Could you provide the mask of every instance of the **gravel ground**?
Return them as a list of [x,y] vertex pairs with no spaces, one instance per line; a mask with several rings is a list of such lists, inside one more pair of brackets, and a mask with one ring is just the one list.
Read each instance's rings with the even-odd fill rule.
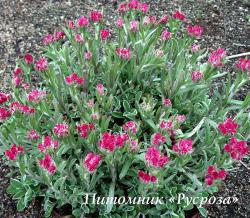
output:
[[[18,56],[22,56],[26,52],[39,53],[38,47],[44,34],[52,32],[56,29],[60,30],[60,25],[63,25],[66,19],[70,18],[75,19],[80,15],[87,14],[90,10],[95,8],[99,9],[104,8],[105,14],[109,19],[113,19],[115,15],[113,13],[117,6],[117,1],[96,1],[86,0],[82,1],[70,0],[0,0],[0,77],[0,90],[8,90],[8,86],[7,79],[15,67],[15,62]],[[203,41],[202,46],[210,50],[220,46],[226,48],[230,54],[236,54],[248,51],[250,50],[250,0],[223,0],[219,1],[209,0],[172,0],[152,1],[146,1],[151,4],[151,11],[158,15],[171,12],[176,9],[181,8],[186,14],[190,18],[189,22],[195,22],[205,27],[205,35]],[[236,166],[237,170],[231,172],[220,191],[215,195],[219,197],[237,196],[239,200],[236,204],[226,205],[208,205],[209,217],[218,218],[233,218],[250,217],[250,160],[244,160],[246,166],[240,165]],[[6,218],[17,217],[43,217],[41,200],[34,200],[29,207],[23,212],[17,212],[15,202],[5,192],[6,187],[8,186],[9,180],[6,176],[8,172],[8,167],[0,160],[0,217]],[[238,97],[242,98],[250,91],[250,84],[247,84],[240,93]],[[232,64],[228,64],[226,69],[233,73]],[[58,218],[58,215],[53,216]]]

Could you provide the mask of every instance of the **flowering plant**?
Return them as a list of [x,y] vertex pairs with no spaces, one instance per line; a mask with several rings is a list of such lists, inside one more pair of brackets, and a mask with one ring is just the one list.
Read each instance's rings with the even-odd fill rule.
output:
[[[250,63],[248,59],[240,59],[237,63],[236,78],[232,79],[230,74],[219,72],[228,59],[225,49],[220,48],[210,54],[206,63],[206,53],[198,43],[204,29],[197,25],[185,25],[186,16],[179,10],[171,16],[164,15],[160,19],[148,15],[149,5],[133,0],[128,3],[122,3],[117,10],[120,16],[115,23],[115,29],[109,29],[101,12],[92,11],[89,16],[82,16],[76,21],[69,20],[62,31],[44,36],[43,57],[35,61],[31,54],[27,54],[18,61],[12,80],[13,90],[11,94],[0,93],[0,117],[1,127],[0,134],[1,150],[12,170],[20,172],[16,178],[12,180],[8,190],[18,202],[17,206],[19,210],[24,209],[33,197],[44,196],[44,214],[49,217],[53,208],[70,204],[73,216],[90,215],[104,217],[136,217],[141,214],[151,217],[157,216],[168,217],[184,217],[184,211],[193,208],[193,203],[166,201],[163,205],[158,202],[142,203],[117,204],[112,200],[98,206],[90,202],[86,203],[86,193],[95,193],[99,196],[132,198],[137,197],[157,197],[169,199],[182,192],[191,197],[207,196],[215,192],[220,181],[224,179],[234,160],[239,161],[248,153],[249,126],[250,126],[248,109],[250,105],[250,94],[243,100],[236,100],[235,95],[249,79]],[[35,83],[32,78],[35,73],[41,77],[41,82]],[[199,207],[200,212],[206,216],[204,207]],[[218,80],[227,76],[228,80]]]

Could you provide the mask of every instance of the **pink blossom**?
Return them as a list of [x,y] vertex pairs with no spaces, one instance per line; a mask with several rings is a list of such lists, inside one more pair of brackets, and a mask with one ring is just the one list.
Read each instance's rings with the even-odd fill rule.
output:
[[54,35],[54,41],[58,41],[62,39],[65,35],[66,34],[62,31],[57,31],[59,32],[55,32]]
[[139,29],[139,22],[134,20],[135,21],[131,21],[130,24],[130,30],[133,32],[137,32]]
[[59,137],[63,137],[68,136],[69,132],[69,127],[68,125],[63,123],[59,123],[58,125],[57,123],[53,129],[54,134],[58,136]]
[[192,48],[191,49],[193,53],[198,52],[200,49],[200,45],[196,44],[192,44]]
[[91,173],[93,173],[97,168],[100,163],[101,159],[102,159],[101,156],[91,152],[90,154],[89,152],[85,158],[84,163],[85,168]]
[[110,35],[110,31],[106,29],[102,29],[104,30],[100,30],[100,34],[101,38],[102,41],[106,40]]
[[4,121],[5,120],[9,117],[11,116],[11,114],[6,108],[0,107],[0,121]]
[[128,8],[131,9],[136,10],[140,7],[139,6],[138,0],[131,0],[128,4]]
[[87,124],[84,123],[76,126],[77,130],[80,134],[80,137],[85,139],[86,138],[87,138],[90,131],[94,129],[94,124],[91,123]]
[[50,174],[54,174],[56,172],[56,168],[55,164],[54,164],[52,159],[50,155],[48,154],[46,154],[44,158],[45,159],[40,159],[39,162],[40,167],[48,171]]
[[92,58],[92,54],[89,50],[88,52],[85,52],[84,57],[86,60],[90,60]]
[[120,148],[124,146],[124,145],[127,141],[129,138],[130,137],[126,134],[117,134],[115,137],[116,147]]
[[246,141],[242,141],[238,140],[237,139],[233,137],[230,142],[230,143],[225,145],[224,148],[225,151],[230,154],[231,158],[233,159],[240,160],[249,152],[249,148]]
[[91,108],[94,106],[94,99],[90,99],[87,103],[88,107]]
[[139,170],[138,172],[138,176],[141,182],[142,181],[144,183],[155,183],[157,179],[156,177],[151,175],[148,173],[142,172],[144,171]]
[[46,58],[42,58],[38,60],[35,65],[35,69],[38,71],[46,71],[48,68],[48,62]]
[[79,77],[77,73],[72,73],[71,75],[67,76],[66,76],[65,80],[66,84],[70,85],[74,84],[83,85],[85,81],[85,78],[83,77]]
[[46,92],[45,91],[41,91],[36,89],[34,90],[33,90],[29,93],[28,94],[28,101],[33,102],[39,102],[46,94]]
[[167,30],[163,30],[161,36],[161,40],[165,41],[171,38],[171,32]]
[[123,48],[117,48],[116,51],[117,55],[124,60],[129,60],[131,57],[131,51],[129,49]]
[[198,38],[200,38],[202,35],[203,31],[203,27],[197,25],[193,26],[189,25],[187,27],[188,34],[193,37]]
[[168,17],[169,16],[165,15],[160,19],[159,23],[164,24],[166,24],[168,21]]
[[220,48],[218,48],[218,49],[214,51],[210,54],[208,62],[214,66],[215,67],[219,67],[223,66],[222,60],[224,59],[226,55],[226,51],[224,49]]
[[2,104],[8,101],[11,97],[10,95],[6,95],[5,93],[0,92],[0,104]]
[[144,13],[147,13],[149,10],[150,6],[146,3],[140,3],[139,6],[140,11]]
[[12,83],[17,87],[19,87],[22,81],[22,78],[15,76],[14,76],[12,80]]
[[32,64],[33,62],[33,56],[29,53],[27,53],[24,58],[25,62],[28,64]]
[[85,42],[84,41],[83,36],[82,38],[81,34],[76,34],[75,37],[75,41],[81,43]]
[[156,16],[150,16],[150,23],[152,24],[156,24],[157,20]]
[[59,146],[59,142],[57,140],[53,140],[51,136],[45,136],[42,143],[38,144],[38,149],[42,152],[44,152],[48,149],[57,149]]
[[18,110],[23,113],[27,114],[31,114],[35,112],[35,109],[31,107],[30,107],[27,105],[23,105],[18,102],[12,102],[10,108],[11,108],[11,112],[16,112],[14,111]]
[[169,160],[167,156],[163,155],[162,156],[160,152],[157,148],[153,147],[149,147],[147,150],[146,155],[145,153],[145,158],[148,163],[148,164],[152,165],[156,167],[162,168]]
[[166,120],[168,121],[161,121],[159,126],[160,126],[161,129],[169,129],[173,128],[173,122],[170,120]]
[[22,84],[22,88],[23,88],[27,90],[30,88],[30,84],[27,82],[26,82]]
[[44,36],[43,40],[43,44],[46,45],[50,44],[50,43],[54,42],[54,38],[52,34],[46,34],[48,35]]
[[211,186],[214,182],[216,180],[223,180],[225,179],[227,174],[225,170],[224,169],[218,170],[217,170],[215,166],[209,165],[211,166],[208,166],[206,175],[205,176],[205,181],[208,186]]
[[80,17],[77,21],[79,27],[84,27],[82,26],[88,27],[89,26],[89,22],[88,18],[84,16],[80,16]]
[[101,95],[104,95],[104,85],[102,84],[97,84],[96,88],[97,92]]
[[180,139],[178,143],[179,144],[174,145],[173,148],[174,151],[182,155],[184,155],[192,152],[192,148],[193,142],[192,140],[184,139]]
[[183,21],[187,18],[186,17],[181,11],[177,11],[173,14],[173,18],[176,19]]
[[118,10],[119,13],[122,13],[127,11],[127,4],[124,2],[120,4]]
[[233,122],[234,121],[230,118],[228,118],[223,122],[225,123],[219,123],[218,127],[221,133],[221,134],[225,135],[229,134],[234,135],[236,134],[236,130],[238,127],[237,123]]
[[159,132],[155,133],[152,137],[152,141],[153,145],[158,145],[163,144],[167,141],[166,140],[165,136],[161,135],[161,134],[162,133]]
[[202,72],[197,71],[193,71],[191,75],[192,82],[193,81],[195,82],[201,80],[204,76]]
[[164,98],[163,101],[163,105],[167,107],[173,106],[172,105],[172,103],[170,99]]
[[250,74],[250,60],[243,58],[242,58],[238,60],[236,64],[236,68],[237,68],[242,71],[248,71]]
[[135,140],[130,140],[129,142],[131,151],[135,151],[138,150],[138,142]]
[[115,23],[118,28],[122,28],[124,24],[123,18],[120,17]]
[[27,136],[28,139],[32,141],[32,140],[37,141],[40,137],[38,133],[35,129],[31,129],[33,130],[28,131]]
[[179,123],[183,123],[186,119],[186,116],[184,115],[177,115],[176,117],[176,121]]
[[5,155],[7,156],[9,160],[15,160],[18,154],[20,153],[24,153],[24,149],[21,145],[17,146],[16,144],[12,144],[11,148],[5,151]]
[[102,16],[103,17],[101,12],[96,11],[92,11],[90,14],[90,19],[94,22],[98,22],[102,20]]
[[19,67],[15,69],[17,70],[14,71],[14,76],[16,77],[20,75],[21,74],[23,74],[23,70]]
[[93,113],[92,115],[91,113],[91,118],[94,120],[98,120],[99,118],[99,117],[97,113]]
[[143,19],[143,25],[145,25],[146,26],[151,24],[150,19],[150,17],[149,16],[145,16]]
[[123,129],[127,132],[132,134],[135,135],[137,131],[137,126],[136,122],[132,121],[129,121],[123,125]]
[[68,20],[67,23],[70,29],[75,29],[76,27],[73,21],[72,20]]

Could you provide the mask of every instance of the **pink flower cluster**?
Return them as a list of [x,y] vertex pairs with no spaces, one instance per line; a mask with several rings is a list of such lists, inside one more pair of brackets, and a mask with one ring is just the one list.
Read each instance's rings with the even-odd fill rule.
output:
[[123,18],[120,17],[120,19],[119,17],[115,23],[118,28],[122,28],[124,24],[124,22]]
[[30,130],[27,134],[27,138],[32,141],[32,140],[37,141],[40,137],[38,133],[35,129]]
[[46,58],[42,58],[38,60],[37,60],[35,64],[35,70],[40,71],[46,71],[48,68],[48,62]]
[[101,21],[103,16],[101,12],[96,11],[92,11],[90,14],[90,18],[93,22],[97,22]]
[[193,148],[192,149],[193,142],[192,140],[184,139],[180,139],[177,145],[176,143],[173,147],[173,150],[178,153],[182,155],[184,155],[190,153],[191,153]]
[[145,158],[148,163],[148,164],[152,165],[156,167],[162,168],[169,160],[167,156],[161,154],[159,150],[157,148],[153,147],[149,147],[147,150],[146,155],[145,153]]
[[1,92],[0,93],[0,104],[2,104],[8,101],[11,97],[10,95],[7,95]]
[[46,94],[46,92],[45,91],[41,91],[36,89],[34,90],[33,90],[29,93],[28,94],[28,101],[33,102],[39,102]]
[[96,88],[97,92],[101,95],[104,95],[104,90],[105,88],[103,84],[99,83],[100,84],[97,84]]
[[28,64],[32,64],[34,60],[32,55],[29,53],[27,53],[24,58],[25,62]]
[[87,124],[83,123],[84,124],[77,125],[77,127],[76,127],[78,132],[80,133],[80,137],[85,139],[86,138],[88,137],[89,130],[90,131],[94,129],[94,124],[90,123],[91,124]]
[[237,61],[236,66],[237,68],[242,71],[248,71],[249,75],[250,73],[250,60],[248,59],[241,58]]
[[222,60],[224,59],[226,55],[226,51],[224,49],[220,48],[218,48],[218,49],[214,51],[210,54],[208,62],[214,66],[215,67],[219,67],[223,66]]
[[176,117],[176,121],[179,123],[183,123],[186,119],[186,116],[184,115],[177,115]]
[[89,152],[85,158],[84,163],[85,168],[91,173],[93,173],[97,168],[101,160],[102,159],[100,155],[96,154],[91,152],[90,154]]
[[135,21],[131,21],[130,24],[130,31],[135,32],[137,32],[139,29],[139,22],[134,20]]
[[128,11],[128,9],[133,10],[138,10],[142,12],[143,13],[147,13],[149,10],[150,6],[146,3],[139,3],[138,0],[131,0],[128,4],[124,2],[119,5],[118,12],[121,13]]
[[117,135],[106,132],[104,134],[103,132],[101,139],[99,143],[100,148],[101,148],[110,152],[113,152],[116,148],[120,148],[123,147],[126,142],[129,138],[130,137],[126,134],[117,134]]
[[161,121],[159,126],[161,129],[165,129],[168,130],[173,128],[173,122],[170,120],[166,120],[168,121]]
[[23,105],[18,102],[12,102],[10,108],[11,106],[11,111],[14,112],[17,110],[18,110],[23,113],[28,114],[30,114],[35,113],[35,109],[26,105]]
[[56,171],[56,167],[50,155],[48,154],[46,154],[44,158],[45,159],[40,159],[39,162],[40,167],[46,170],[51,174],[54,174]]
[[170,99],[164,98],[163,101],[163,105],[167,107],[173,106],[172,105],[172,103]]
[[220,129],[221,134],[225,135],[229,134],[234,135],[236,134],[236,129],[238,128],[238,124],[234,122],[233,121],[231,118],[227,118],[224,122],[225,123],[221,123],[218,125],[219,131]]
[[143,25],[147,25],[145,26],[152,24],[156,24],[157,20],[156,16],[145,16],[143,20]]
[[123,129],[127,132],[135,135],[137,131],[137,126],[136,122],[133,121],[129,121],[123,125]]
[[17,146],[16,144],[13,144],[10,149],[9,149],[5,151],[5,155],[10,159],[8,160],[15,160],[18,154],[20,153],[24,153],[24,149],[21,145]]
[[92,57],[92,53],[89,51],[84,53],[84,57],[86,60],[90,60]]
[[224,148],[225,151],[229,153],[232,159],[240,160],[249,152],[249,148],[246,141],[240,141],[233,137],[230,142],[230,143],[225,145]]
[[184,15],[181,11],[178,11],[174,12],[174,13],[172,17],[175,19],[183,21],[186,19],[185,13]]
[[14,85],[17,87],[20,86],[22,80],[21,76],[23,73],[22,69],[20,67],[16,68],[16,69],[13,74],[13,80],[12,80]]
[[64,137],[68,135],[69,133],[69,127],[68,125],[63,123],[59,123],[58,125],[57,123],[53,129],[54,134],[58,136],[59,137]]
[[161,35],[161,40],[165,41],[171,38],[171,32],[167,30],[163,30],[163,31]]
[[129,60],[131,57],[131,50],[130,49],[122,48],[117,48],[116,51],[117,55],[124,60]]
[[77,19],[77,23],[79,27],[84,27],[82,26],[87,27],[89,26],[89,22],[88,18],[84,16],[80,16],[78,20]]
[[159,132],[155,133],[152,137],[152,141],[153,145],[158,145],[163,144],[167,141],[166,140],[165,136],[161,135],[161,134],[162,133]]
[[200,80],[204,77],[203,73],[199,71],[193,71],[191,75],[191,77],[192,81],[196,82]]
[[197,25],[191,26],[193,25],[188,25],[187,28],[188,34],[193,37],[200,38],[202,35],[203,31],[203,27]]
[[104,30],[100,30],[100,32],[101,40],[104,41],[110,36],[110,31],[107,29],[102,29]]
[[65,35],[65,33],[61,31],[57,32],[53,33],[55,34],[48,34],[44,36],[43,40],[43,44],[46,45],[47,45],[54,42],[61,40]]
[[225,170],[224,169],[220,170],[218,170],[214,167],[216,166],[208,166],[206,175],[205,176],[205,181],[208,186],[211,186],[214,182],[216,180],[223,180],[225,179],[227,174]]
[[83,77],[79,77],[77,73],[72,73],[71,75],[67,76],[66,75],[65,81],[68,85],[75,84],[81,85],[84,84],[85,80],[85,78]]
[[140,180],[144,183],[155,183],[157,179],[155,176],[151,175],[148,173],[144,172],[140,170],[138,172],[138,176]]
[[57,149],[59,146],[59,142],[57,140],[53,140],[51,136],[45,136],[43,142],[39,144],[38,145],[38,149],[42,152],[44,152],[48,149]]
[[2,107],[0,107],[0,121],[4,121],[5,120],[9,117],[11,116],[11,114],[6,108]]
[[76,34],[75,37],[75,41],[81,43],[85,42],[84,41],[83,36],[82,38],[81,34]]

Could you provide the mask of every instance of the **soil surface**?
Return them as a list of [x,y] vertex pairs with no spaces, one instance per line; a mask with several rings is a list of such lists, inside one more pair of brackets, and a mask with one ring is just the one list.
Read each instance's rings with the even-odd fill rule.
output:
[[[97,9],[104,9],[105,15],[110,21],[116,17],[115,11],[120,1],[102,0],[82,0],[84,1],[75,0],[0,0],[0,87],[0,91],[9,89],[7,80],[15,67],[15,62],[18,57],[23,55],[28,52],[38,55],[43,35],[53,32],[60,29],[60,25],[64,25],[67,18],[75,19],[82,15],[88,14],[90,10]],[[189,18],[188,22],[192,23],[196,23],[205,27],[205,34],[202,41],[201,46],[210,50],[220,47],[226,48],[229,54],[236,54],[248,51],[250,50],[250,0],[162,0],[154,1],[145,1],[151,4],[151,11],[159,16],[164,13],[169,14],[180,8]],[[250,160],[247,158],[243,160],[244,165],[239,163],[230,173],[220,191],[214,196],[219,197],[230,197],[234,196],[239,199],[236,203],[228,205],[208,205],[209,217],[218,218],[233,218],[250,217]],[[17,212],[16,207],[16,203],[5,191],[9,183],[7,176],[9,169],[0,158],[0,217],[4,218],[21,217],[25,217],[36,218],[43,217],[43,206],[40,200],[34,200],[26,210],[22,212]],[[241,99],[250,91],[250,84],[247,84],[237,97]],[[226,68],[229,72],[234,73],[233,63],[229,64]],[[192,217],[199,217],[199,215],[195,215]],[[61,217],[55,214],[54,217]]]

